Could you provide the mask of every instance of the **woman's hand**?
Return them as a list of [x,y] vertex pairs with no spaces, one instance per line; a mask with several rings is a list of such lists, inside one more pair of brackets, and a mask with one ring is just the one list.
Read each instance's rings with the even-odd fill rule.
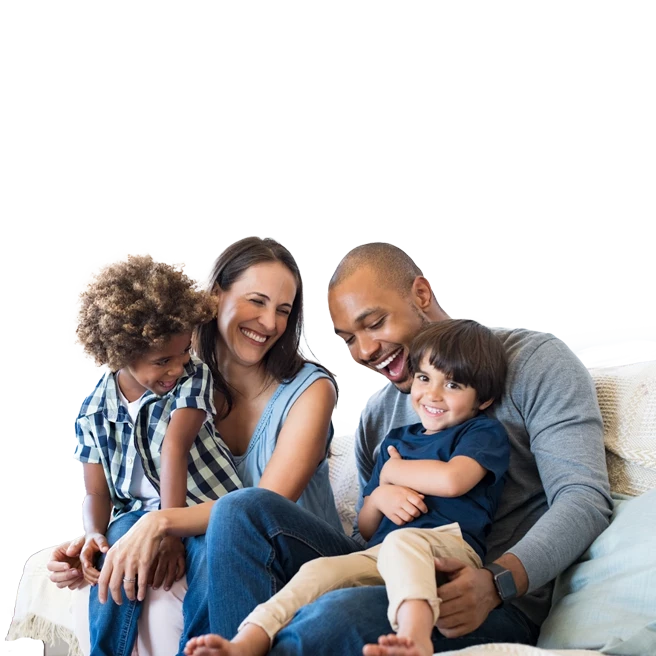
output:
[[51,559],[46,566],[51,573],[49,576],[50,580],[56,584],[58,588],[68,588],[72,590],[79,588],[85,584],[80,561],[80,554],[85,541],[85,537],[81,536],[71,541],[63,543],[54,549],[51,555]]
[[119,606],[122,600],[121,589],[124,589],[128,599],[143,601],[146,593],[151,567],[158,553],[162,540],[166,534],[165,522],[161,511],[151,511],[141,517],[133,527],[108,550],[98,581],[98,598],[102,604],[108,600],[108,591]]
[[423,500],[424,495],[404,486],[390,485],[381,484],[371,493],[371,498],[376,507],[381,512],[396,525],[401,526],[420,516],[429,510]]

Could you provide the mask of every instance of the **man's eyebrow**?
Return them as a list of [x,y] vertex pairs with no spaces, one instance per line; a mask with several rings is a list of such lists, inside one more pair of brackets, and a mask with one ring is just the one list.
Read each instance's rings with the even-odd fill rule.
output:
[[[254,291],[252,292],[250,292],[250,293],[260,297],[268,301],[272,300],[267,295],[260,292]],[[290,308],[292,307],[292,304],[285,302],[286,303],[281,303],[280,306],[286,306]]]
[[[357,315],[354,321],[355,324],[362,324],[369,316],[378,312],[382,311],[382,308],[378,306],[374,307],[363,310],[359,315]],[[350,332],[336,328],[334,330],[336,334],[346,334]]]

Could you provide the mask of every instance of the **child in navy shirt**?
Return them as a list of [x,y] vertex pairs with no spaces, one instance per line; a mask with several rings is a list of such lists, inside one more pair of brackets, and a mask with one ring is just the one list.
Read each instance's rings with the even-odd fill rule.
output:
[[283,589],[247,616],[232,642],[211,634],[190,640],[184,653],[195,656],[265,656],[275,636],[293,617],[297,610],[330,590],[363,585],[386,585],[389,599],[388,619],[397,636],[380,636],[379,645],[365,646],[364,652],[422,655],[432,655],[431,631],[439,616],[434,557],[451,557],[480,568],[485,554],[485,539],[499,503],[510,452],[507,434],[501,423],[481,413],[503,394],[507,364],[503,344],[488,328],[470,320],[445,320],[425,326],[412,343],[409,362],[413,377],[411,400],[421,422],[390,431],[381,446],[371,479],[364,491],[364,503],[357,520],[360,534],[368,543],[366,550],[342,556],[315,559],[304,565]]

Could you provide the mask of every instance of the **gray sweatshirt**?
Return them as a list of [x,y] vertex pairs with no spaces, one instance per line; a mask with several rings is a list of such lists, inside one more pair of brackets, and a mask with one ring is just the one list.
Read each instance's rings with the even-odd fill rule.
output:
[[[528,574],[529,592],[513,602],[535,623],[541,624],[549,612],[553,579],[580,556],[590,544],[608,525],[612,507],[604,451],[602,422],[593,382],[586,368],[563,342],[548,334],[519,329],[493,329],[506,347],[509,363],[505,393],[502,399],[494,403],[488,413],[503,423],[509,435],[511,449],[509,469],[500,505],[487,541],[489,563],[508,551],[519,558]],[[355,444],[360,483],[358,511],[362,504],[362,492],[371,475],[381,442],[392,428],[418,422],[418,417],[412,408],[409,395],[401,393],[390,383],[370,398],[360,418]]]

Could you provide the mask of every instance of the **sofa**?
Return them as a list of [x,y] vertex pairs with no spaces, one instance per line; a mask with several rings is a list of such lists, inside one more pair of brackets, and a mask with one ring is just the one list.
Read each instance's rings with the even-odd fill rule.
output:
[[[542,628],[538,646],[490,644],[447,653],[460,655],[511,654],[522,656],[613,654],[620,656],[656,656],[656,364],[655,360],[625,365],[589,369],[595,382],[604,424],[604,436],[614,507],[611,523],[582,556],[556,579],[551,611]],[[11,640],[26,637],[44,641],[46,656],[77,656],[83,653],[75,637],[71,591],[59,589],[48,581],[45,566],[53,547],[33,555],[27,562],[19,587],[14,617],[6,639]],[[352,434],[334,438],[330,458],[331,479],[341,519],[346,530],[350,530],[354,517],[358,489]]]

